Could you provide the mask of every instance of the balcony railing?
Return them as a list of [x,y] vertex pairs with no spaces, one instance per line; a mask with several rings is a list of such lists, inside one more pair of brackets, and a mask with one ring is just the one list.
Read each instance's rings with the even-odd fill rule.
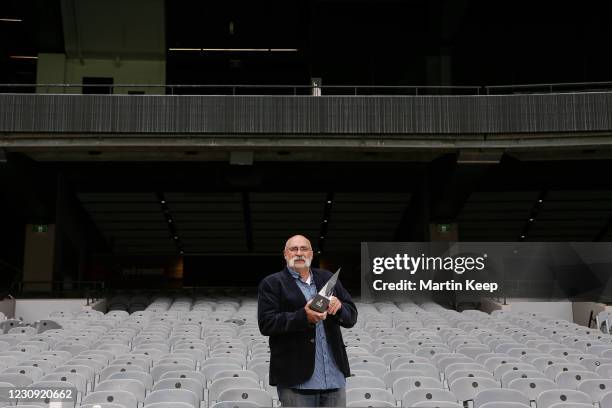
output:
[[143,93],[173,95],[283,95],[306,96],[363,96],[367,95],[380,96],[465,95],[494,95],[550,93],[588,92],[612,91],[612,82],[575,82],[573,83],[550,83],[484,86],[398,86],[376,85],[335,85],[315,86],[309,85],[217,84],[188,84],[166,85],[142,84],[93,84],[89,85],[77,84],[0,84],[0,93],[82,94],[85,87],[86,93],[97,94],[126,94],[139,95]]

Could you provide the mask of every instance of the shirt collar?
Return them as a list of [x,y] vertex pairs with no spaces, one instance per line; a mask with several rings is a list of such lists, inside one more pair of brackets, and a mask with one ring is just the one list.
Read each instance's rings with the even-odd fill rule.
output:
[[[287,267],[287,268],[290,273],[294,278],[303,282],[305,281],[302,281],[299,273],[288,266]],[[312,273],[309,269],[309,274],[307,279],[305,283],[307,284],[311,284],[312,278]]]

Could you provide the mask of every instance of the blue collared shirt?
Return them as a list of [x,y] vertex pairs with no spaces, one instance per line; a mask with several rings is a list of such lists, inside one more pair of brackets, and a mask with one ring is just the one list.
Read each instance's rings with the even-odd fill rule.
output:
[[[329,389],[344,388],[346,381],[344,375],[337,366],[330,347],[327,341],[325,330],[323,325],[323,321],[319,321],[316,325],[315,356],[315,364],[312,377],[304,383],[292,386],[291,388],[304,389]],[[299,274],[290,268],[288,268],[289,272],[296,280],[297,284],[307,301],[315,297],[317,291],[312,272],[310,275],[310,284],[302,281]]]

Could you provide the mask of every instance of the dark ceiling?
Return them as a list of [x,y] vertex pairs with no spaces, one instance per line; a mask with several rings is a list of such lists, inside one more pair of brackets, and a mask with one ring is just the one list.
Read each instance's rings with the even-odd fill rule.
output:
[[[165,1],[166,27],[159,27],[165,34],[167,47],[224,48],[296,48],[298,52],[239,52],[187,53],[167,52],[167,82],[172,84],[185,83],[308,84],[311,77],[322,77],[324,84],[345,84],[434,85],[442,83],[460,85],[482,85],[551,82],[601,81],[610,80],[612,59],[606,51],[612,36],[612,27],[607,20],[612,8],[609,2],[572,3],[520,1],[502,3],[479,0],[311,0],[254,2],[242,0],[212,1]],[[34,82],[36,61],[10,59],[10,55],[34,55],[38,52],[64,52],[61,0],[5,0],[0,3],[0,18],[20,18],[22,22],[0,22],[0,82]]]
[[[523,162],[506,157],[497,165],[457,165],[452,154],[428,163],[404,162],[352,163],[280,162],[256,163],[251,166],[232,166],[226,163],[127,162],[101,163],[33,163],[30,174],[39,184],[28,187],[26,177],[17,177],[5,197],[4,206],[18,218],[36,222],[36,195],[48,198],[53,195],[53,177],[60,175],[103,237],[110,251],[115,254],[156,253],[236,254],[241,253],[265,254],[276,253],[286,238],[297,231],[310,236],[316,249],[330,254],[359,251],[360,241],[423,240],[424,236],[416,234],[419,222],[429,219],[433,223],[458,222],[459,239],[466,241],[604,241],[612,239],[612,181],[605,176],[612,168],[611,160],[539,162]],[[48,200],[39,205],[52,207]],[[52,223],[53,209],[47,213]]]

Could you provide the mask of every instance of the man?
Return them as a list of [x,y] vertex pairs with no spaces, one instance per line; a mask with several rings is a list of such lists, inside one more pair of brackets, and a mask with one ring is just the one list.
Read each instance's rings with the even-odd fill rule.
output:
[[349,294],[338,281],[335,287],[327,311],[319,313],[309,308],[313,298],[333,274],[323,269],[310,268],[313,257],[311,242],[303,236],[297,235],[290,238],[285,245],[284,254],[286,265],[284,270],[268,276],[259,284],[258,303],[258,322],[261,333],[269,338],[270,352],[270,384],[276,386],[281,404],[285,407],[346,406],[345,379],[350,375],[348,360],[339,326],[350,328],[357,322],[357,310]]

